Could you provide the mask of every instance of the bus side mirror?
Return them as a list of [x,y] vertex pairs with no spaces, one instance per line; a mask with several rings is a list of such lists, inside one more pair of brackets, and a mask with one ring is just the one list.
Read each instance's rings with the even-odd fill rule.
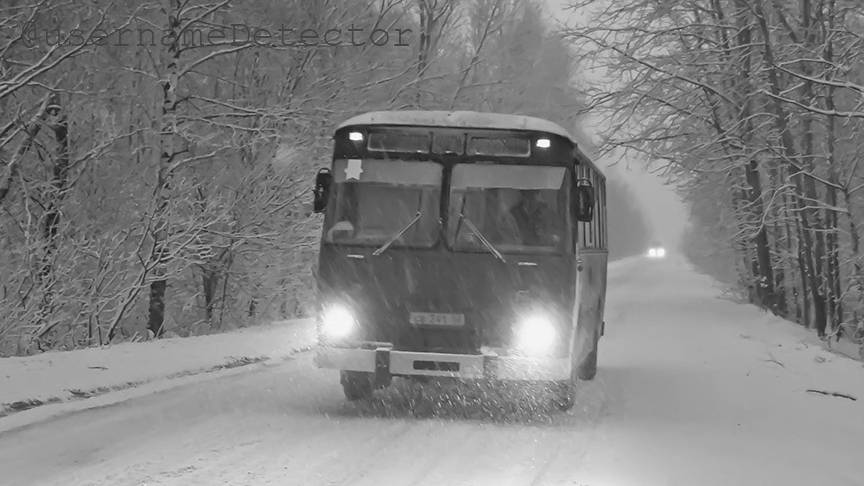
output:
[[594,189],[590,182],[586,180],[579,180],[577,184],[574,200],[574,211],[577,221],[584,222],[589,222],[593,220],[594,204]]
[[326,168],[321,168],[316,175],[315,186],[313,189],[314,200],[313,201],[313,211],[316,213],[320,213],[325,210],[327,203],[333,178],[330,170]]

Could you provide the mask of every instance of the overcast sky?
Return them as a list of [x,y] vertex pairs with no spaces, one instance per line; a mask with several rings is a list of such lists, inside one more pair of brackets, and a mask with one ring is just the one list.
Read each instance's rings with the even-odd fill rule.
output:
[[[607,171],[616,173],[631,186],[635,195],[642,205],[645,214],[657,238],[667,246],[671,247],[677,244],[684,228],[687,215],[685,208],[671,186],[665,185],[661,177],[652,175],[644,170],[645,161],[633,159],[620,162],[614,167],[608,167],[614,160],[601,160],[596,161]],[[574,26],[587,21],[583,16],[574,17],[572,11],[565,11],[563,7],[569,4],[568,0],[545,0],[551,15],[556,17],[553,23],[559,22]],[[598,129],[591,124],[600,124],[600,120],[594,120],[580,127],[590,136],[595,136]],[[595,81],[602,81],[601,74],[584,72],[579,74]]]

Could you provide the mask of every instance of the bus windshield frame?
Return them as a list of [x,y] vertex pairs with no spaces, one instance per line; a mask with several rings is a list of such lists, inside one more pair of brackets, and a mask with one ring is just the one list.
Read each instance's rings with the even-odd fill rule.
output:
[[484,252],[489,251],[484,239],[503,254],[561,254],[565,252],[569,243],[568,204],[570,193],[570,170],[563,166],[500,164],[491,162],[456,164],[452,167],[451,182],[447,196],[449,209],[445,224],[445,240],[449,249],[454,252]]
[[[476,213],[475,202],[467,201],[467,211],[458,230],[459,241],[455,239],[460,212],[458,206],[461,202],[459,183],[452,187],[454,171],[480,171],[471,185],[477,199],[484,190],[499,203],[522,198],[520,192],[540,191],[539,200],[553,209],[555,242],[520,244],[497,239],[503,253],[550,255],[568,254],[574,251],[576,222],[569,207],[572,188],[577,168],[576,148],[569,139],[554,133],[521,129],[498,129],[452,126],[378,125],[343,125],[334,135],[333,167],[335,179],[328,203],[322,244],[348,246],[382,246],[400,248],[432,249],[457,253],[492,252],[483,234],[495,226]],[[435,163],[443,171],[439,186],[434,189],[430,183],[425,189],[440,206],[418,202],[410,210],[403,208],[391,225],[384,224],[392,237],[408,226],[404,234],[390,245],[383,234],[368,238],[336,237],[329,232],[337,222],[334,215],[343,203],[339,199],[345,188],[345,181],[339,179],[345,160],[357,160],[363,164],[376,164],[401,173],[404,166]],[[515,174],[493,183],[483,182],[490,171],[516,171]],[[537,177],[537,171],[555,172],[554,190],[547,182],[530,182]],[[476,241],[461,241],[467,237],[465,233],[475,234]],[[397,182],[411,186],[414,182],[409,178]],[[398,201],[406,196],[394,193],[393,197]],[[432,226],[436,224],[438,235],[432,236]],[[476,152],[496,152],[482,156]]]
[[333,160],[333,182],[328,205],[334,208],[326,213],[323,231],[323,241],[328,244],[379,247],[397,235],[419,214],[419,219],[389,246],[408,248],[431,248],[440,242],[440,212],[444,166],[434,161],[410,161],[391,159],[343,159]]

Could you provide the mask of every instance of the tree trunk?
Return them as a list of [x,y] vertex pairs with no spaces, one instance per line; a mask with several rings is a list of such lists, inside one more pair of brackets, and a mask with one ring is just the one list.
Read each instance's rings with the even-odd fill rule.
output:
[[46,208],[43,224],[43,236],[46,242],[46,251],[40,275],[44,277],[48,276],[52,270],[51,260],[57,245],[56,239],[61,217],[60,206],[67,190],[69,165],[68,120],[59,102],[59,96],[54,95],[50,103],[48,109],[51,118],[50,123],[57,145],[54,164],[52,170],[51,193],[47,199]]
[[824,251],[821,246],[816,249],[816,255],[813,255],[813,248],[811,221],[818,219],[807,205],[805,194],[809,197],[812,193],[807,189],[808,183],[803,180],[804,176],[800,168],[794,166],[795,162],[800,159],[796,150],[792,134],[788,125],[788,114],[779,98],[782,91],[775,62],[771,37],[762,0],[754,1],[753,9],[760,27],[764,48],[763,62],[767,73],[769,89],[772,95],[769,106],[772,112],[774,124],[780,135],[780,141],[787,164],[792,164],[796,171],[792,176],[797,190],[794,199],[795,210],[800,227],[800,236],[799,247],[805,262],[805,274],[813,304],[813,320],[818,333],[824,336],[825,314],[825,302],[821,290],[821,272],[814,272],[817,261],[821,261]]
[[851,198],[848,187],[843,190],[844,199],[849,210],[847,214],[847,219],[850,237],[850,251],[853,264],[853,274],[851,278],[856,292],[856,306],[853,312],[853,318],[857,326],[860,321],[860,316],[857,311],[864,306],[864,273],[862,273],[862,266],[860,260],[860,236],[858,232],[852,207]]
[[454,0],[417,0],[418,5],[420,25],[415,102],[416,108],[421,108],[423,104],[422,96],[423,82],[431,60],[436,51],[440,35],[444,28],[448,24],[454,8]]
[[0,205],[11,190],[12,184],[17,173],[20,161],[31,147],[43,124],[47,115],[47,109],[50,97],[45,99],[37,112],[24,129],[24,138],[13,153],[0,174]]
[[[147,327],[154,337],[159,337],[163,332],[165,309],[165,291],[167,286],[168,244],[168,208],[171,171],[171,164],[177,152],[175,145],[177,130],[176,110],[177,106],[177,90],[180,51],[178,37],[180,26],[180,20],[177,15],[181,9],[179,4],[169,9],[168,30],[165,35],[172,40],[166,51],[168,61],[163,74],[166,78],[160,81],[162,92],[161,118],[158,163],[157,186],[155,192],[155,215],[153,233],[153,279],[150,285],[150,294],[149,313]],[[177,0],[171,0],[171,4]]]
[[[841,332],[840,324],[844,321],[842,298],[839,239],[838,235],[839,227],[839,218],[837,212],[832,209],[827,209],[826,215],[829,231],[826,236],[827,252],[827,283],[826,287],[830,312],[829,324],[831,333],[837,333]],[[839,177],[837,171],[836,142],[837,135],[835,117],[827,116],[826,141],[828,150],[828,178],[830,183],[839,184]],[[828,111],[835,111],[836,107],[834,99],[835,89],[829,85],[826,89],[825,106]],[[832,208],[838,207],[838,197],[836,188],[832,186],[827,186],[827,204]],[[825,39],[826,46],[823,52],[823,58],[829,63],[833,63],[833,39]],[[832,1],[829,7],[830,28],[833,28],[834,5]],[[846,203],[847,209],[851,207],[847,199]]]
[[53,132],[57,146],[55,152],[51,183],[45,202],[45,212],[42,222],[42,232],[45,246],[38,273],[38,278],[44,289],[39,311],[41,323],[38,338],[45,334],[53,326],[45,320],[50,313],[54,300],[51,282],[54,271],[54,262],[57,246],[57,234],[61,219],[61,205],[67,191],[69,164],[68,119],[60,104],[60,99],[58,95],[52,94],[46,109],[49,120],[48,124]]
[[213,317],[215,305],[215,298],[219,280],[219,276],[217,272],[204,266],[202,269],[202,287],[205,303],[205,312],[208,323],[212,329],[213,323]]
[[[757,263],[756,282],[760,305],[770,310],[774,313],[778,313],[778,306],[767,229],[763,223],[765,211],[759,164],[755,159],[749,159],[745,166],[745,179],[748,187],[749,217],[751,224],[758,224],[758,229],[753,241],[755,248],[755,259]],[[740,136],[746,145],[752,145],[754,130],[752,119],[752,96],[745,95],[752,92],[751,82],[752,58],[752,24],[747,11],[739,0],[735,16],[738,31],[736,35],[737,48],[741,50],[740,65],[740,76],[737,80],[739,93],[746,93],[741,102],[741,106],[739,118],[743,132]]]
[[149,313],[148,324],[148,329],[152,334],[153,337],[158,337],[162,335],[164,331],[163,327],[164,323],[165,301],[165,291],[167,283],[165,279],[151,281],[150,288]]
[[802,309],[801,314],[802,318],[799,322],[806,327],[810,327],[811,319],[811,309],[810,305],[811,297],[808,273],[810,269],[808,264],[809,258],[803,246],[803,236],[804,232],[801,226],[801,219],[797,216],[795,225],[797,230],[796,241],[796,256],[800,280],[800,298]]
[[[758,231],[754,239],[757,268],[756,273],[757,279],[757,291],[759,295],[760,304],[776,314],[778,310],[778,303],[775,295],[774,280],[767,229],[764,224],[760,224]],[[751,216],[756,218],[757,222],[762,220],[764,209],[762,202],[762,191],[758,166],[752,159],[746,166],[746,176],[749,189]]]
[[782,242],[785,237],[783,233],[783,227],[779,221],[780,215],[778,210],[773,211],[775,223],[771,225],[773,245],[772,252],[780,263],[775,266],[774,277],[774,287],[776,308],[776,312],[779,316],[788,317],[789,313],[789,301],[787,293],[786,274],[786,263],[787,259],[782,247]]

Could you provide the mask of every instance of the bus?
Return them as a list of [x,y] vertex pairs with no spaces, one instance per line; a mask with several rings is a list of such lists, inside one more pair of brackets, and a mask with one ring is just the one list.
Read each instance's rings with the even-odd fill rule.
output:
[[565,129],[551,121],[527,116],[461,111],[380,111],[354,116],[335,128],[332,164],[318,171],[313,190],[315,212],[324,214],[316,279],[318,300],[316,366],[339,371],[345,398],[359,400],[391,384],[392,378],[541,382],[551,391],[550,398],[563,411],[573,406],[576,381],[593,379],[597,369],[598,343],[603,333],[607,270],[605,178]]

